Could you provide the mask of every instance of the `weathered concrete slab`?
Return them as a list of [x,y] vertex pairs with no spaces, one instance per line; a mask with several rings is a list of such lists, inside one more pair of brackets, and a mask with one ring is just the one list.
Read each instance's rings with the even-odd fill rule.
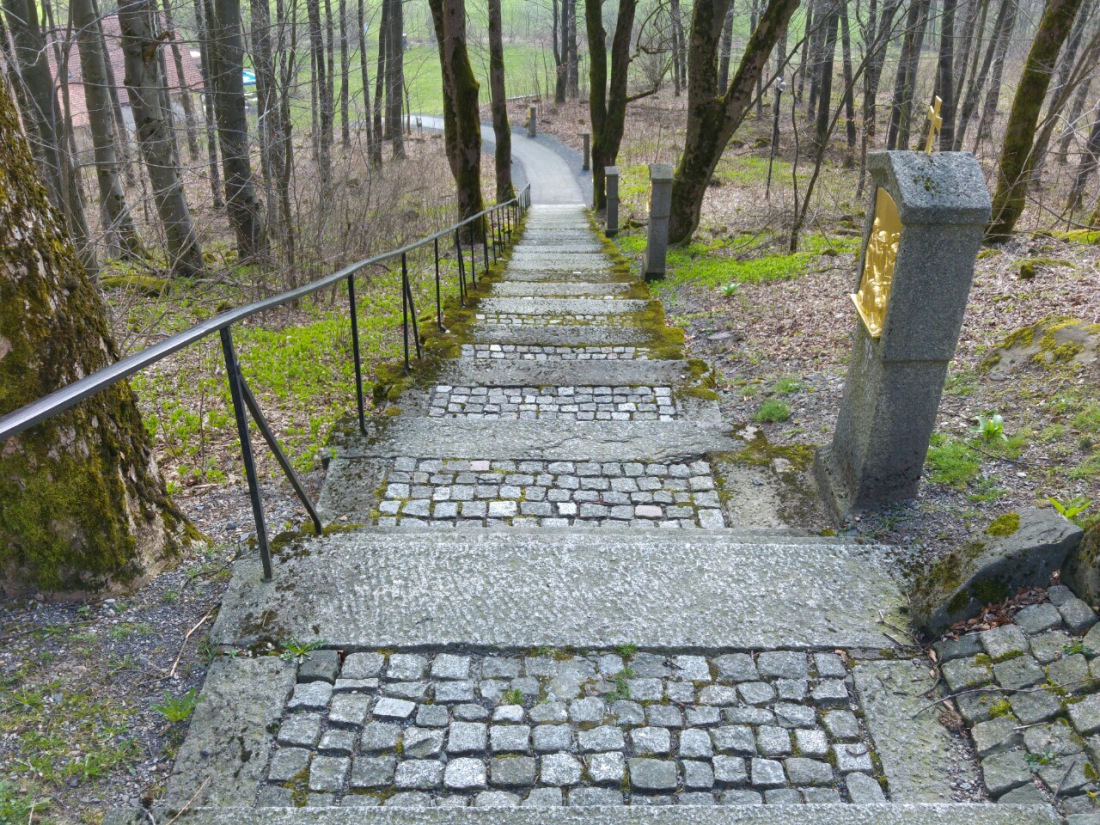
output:
[[495,297],[482,299],[478,305],[478,312],[552,316],[557,315],[610,315],[641,312],[645,311],[651,306],[651,301],[634,299],[616,299],[609,296],[605,298],[549,298],[527,297],[513,298]]
[[472,329],[472,343],[501,344],[518,344],[540,346],[584,347],[589,346],[627,346],[644,347],[659,344],[647,329],[622,327],[614,328],[595,326],[514,326],[479,324]]
[[[325,825],[507,825],[955,825],[1053,825],[1059,821],[1048,806],[994,805],[768,805],[621,807],[499,808],[341,808],[189,809],[176,820],[181,825],[303,825],[310,822]],[[104,825],[148,825],[146,812],[116,812],[109,815]]]
[[354,432],[332,439],[338,455],[345,458],[376,458],[410,456],[425,458],[477,458],[546,460],[619,461],[670,461],[744,448],[743,443],[733,436],[726,425],[684,421],[559,421],[550,426],[546,422],[466,419],[432,419],[416,417],[396,416],[368,422],[369,437]]
[[344,649],[431,646],[466,646],[517,649],[547,645],[584,648],[643,642],[648,649],[702,649],[894,647],[896,642],[881,631],[880,614],[899,625],[905,600],[880,559],[878,548],[868,546],[731,542],[724,533],[698,530],[670,535],[604,531],[500,530],[442,532],[378,528],[307,540],[276,560],[274,582],[262,583],[258,558],[238,562],[211,637],[218,644],[249,646],[262,639],[323,639]]
[[914,803],[947,802],[952,799],[953,777],[957,779],[960,768],[957,747],[950,732],[938,720],[943,707],[930,704],[942,695],[935,690],[938,680],[930,675],[927,663],[922,660],[860,662],[853,670],[858,695],[865,714],[865,718],[890,785],[891,798],[896,801]]
[[273,743],[269,728],[278,721],[296,678],[295,666],[274,657],[252,659],[223,657],[215,660],[208,673],[201,697],[190,722],[190,733],[179,751],[163,803],[178,810],[189,803],[200,806],[239,805],[244,800],[251,801],[265,775],[266,765]]
[[494,298],[510,298],[533,297],[553,298],[597,296],[601,297],[608,296],[613,297],[630,293],[631,285],[627,283],[559,282],[542,283],[538,282],[521,283],[513,281],[506,281],[493,284],[491,293]]
[[680,360],[622,361],[567,361],[537,362],[513,360],[473,359],[463,359],[449,362],[444,366],[436,383],[466,386],[650,386],[676,385],[693,381],[688,362]]

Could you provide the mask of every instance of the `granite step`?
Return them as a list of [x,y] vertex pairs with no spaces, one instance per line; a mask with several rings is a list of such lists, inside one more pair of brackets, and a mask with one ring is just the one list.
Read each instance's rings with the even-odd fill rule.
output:
[[649,329],[641,327],[611,327],[594,324],[576,325],[572,324],[529,326],[478,324],[471,329],[471,344],[536,346],[582,348],[593,347],[662,347],[666,344]]
[[[547,825],[956,825],[1055,825],[1059,820],[1047,806],[995,805],[988,804],[966,805],[914,803],[906,804],[852,805],[733,806],[613,807],[509,808],[473,808],[453,809],[431,808],[191,808],[174,821],[183,825],[304,825],[309,822],[324,825]],[[118,812],[109,816],[103,825],[148,825],[145,811]]]
[[510,280],[498,282],[492,285],[490,294],[494,298],[588,298],[594,296],[604,300],[621,300],[630,294],[633,287],[628,283],[595,283],[590,281],[556,282],[519,282]]
[[644,312],[654,307],[657,302],[649,300],[613,298],[551,298],[530,296],[516,297],[494,297],[480,300],[477,309],[479,313],[538,315],[543,316],[582,315],[613,315]]
[[573,361],[541,362],[463,358],[444,363],[435,383],[468,386],[511,386],[522,385],[545,386],[650,386],[654,385],[695,386],[692,364],[684,360],[622,361]]

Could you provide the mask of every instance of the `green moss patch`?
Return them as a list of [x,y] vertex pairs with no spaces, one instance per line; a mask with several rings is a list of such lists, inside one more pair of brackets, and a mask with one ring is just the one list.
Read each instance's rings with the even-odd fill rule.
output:
[[998,537],[1003,537],[1013,535],[1019,530],[1020,522],[1020,518],[1019,513],[1005,513],[992,522],[985,532],[990,535]]

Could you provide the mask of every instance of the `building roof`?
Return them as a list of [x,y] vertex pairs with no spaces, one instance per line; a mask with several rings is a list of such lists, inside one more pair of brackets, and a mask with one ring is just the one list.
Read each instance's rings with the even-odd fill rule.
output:
[[[178,29],[173,34],[173,40],[164,42],[161,48],[170,49],[173,42],[179,47],[183,71],[182,83],[177,71],[173,53],[169,50],[164,55],[170,92],[175,95],[184,87],[192,91],[201,91],[203,84],[197,41],[183,40]],[[51,70],[57,79],[59,90],[62,85],[67,85],[73,126],[84,126],[88,124],[88,113],[79,54],[75,42],[68,56],[67,77],[60,77],[54,58],[54,51],[50,48],[48,55]],[[121,32],[117,13],[101,18],[107,52],[113,71],[115,82],[119,90],[119,99],[123,106],[129,106],[129,101],[124,86],[125,71],[124,58],[121,46]],[[163,30],[163,24],[159,24],[158,31]]]

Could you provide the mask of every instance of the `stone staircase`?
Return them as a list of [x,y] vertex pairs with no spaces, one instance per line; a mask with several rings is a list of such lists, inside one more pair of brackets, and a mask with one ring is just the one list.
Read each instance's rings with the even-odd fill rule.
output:
[[[240,654],[215,661],[163,801],[164,822],[181,809],[180,823],[406,822],[411,823],[871,823],[1006,825],[1057,821],[1046,805],[960,804],[959,777],[980,785],[964,739],[940,725],[935,681],[908,634],[905,601],[874,548],[780,529],[741,505],[725,459],[747,447],[700,386],[706,366],[683,360],[677,337],[643,286],[609,256],[581,206],[535,206],[503,272],[480,303],[460,356],[396,401],[400,415],[378,418],[370,436],[344,435],[330,466],[322,503],[330,521],[365,526],[289,543],[277,556],[274,581],[261,584],[258,560],[239,561],[212,635],[215,643]],[[261,655],[289,642],[320,642],[320,648],[298,658]],[[115,811],[108,822],[147,822],[146,813]]]

